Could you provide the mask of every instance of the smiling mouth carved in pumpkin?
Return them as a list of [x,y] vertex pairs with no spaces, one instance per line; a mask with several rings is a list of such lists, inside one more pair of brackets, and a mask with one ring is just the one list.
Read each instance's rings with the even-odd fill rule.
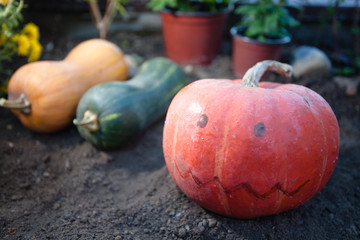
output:
[[[292,197],[302,189],[310,180],[308,179],[293,191],[289,191],[283,188],[282,184],[279,182],[274,185],[270,190],[264,193],[260,193],[254,189],[248,182],[239,183],[234,188],[229,189],[220,181],[219,177],[215,176],[211,179],[207,181],[203,182],[197,177],[194,175],[190,169],[185,170],[181,170],[177,164],[175,159],[174,164],[176,169],[179,173],[182,178],[184,179],[191,176],[195,183],[200,187],[210,184],[214,182],[218,182],[224,192],[232,199],[232,194],[240,190],[241,189],[245,189],[248,193],[253,195],[257,198],[264,199],[268,196],[276,191],[278,191],[282,193],[288,197]],[[264,136],[265,132],[266,132],[266,128],[263,122],[258,122],[254,127],[254,135],[258,138]],[[208,116],[206,114],[202,114],[200,118],[197,122],[197,126],[201,128],[205,128],[209,120]]]
[[223,191],[227,194],[229,198],[233,198],[232,194],[233,194],[242,189],[245,189],[248,193],[253,195],[254,196],[259,199],[265,199],[271,194],[277,191],[280,192],[288,197],[292,197],[302,189],[306,184],[310,182],[310,180],[308,179],[304,181],[301,185],[294,190],[293,191],[289,191],[283,188],[281,183],[276,183],[272,188],[271,186],[270,190],[264,193],[260,193],[257,191],[247,182],[240,183],[233,187],[234,188],[229,189],[225,186],[224,185],[219,178],[220,177],[215,176],[211,179],[207,181],[202,181],[192,173],[191,169],[184,170],[180,169],[175,159],[174,163],[175,167],[175,168],[179,173],[182,179],[183,178],[184,179],[190,176],[191,176],[194,181],[199,187],[203,187],[214,182],[218,182]]

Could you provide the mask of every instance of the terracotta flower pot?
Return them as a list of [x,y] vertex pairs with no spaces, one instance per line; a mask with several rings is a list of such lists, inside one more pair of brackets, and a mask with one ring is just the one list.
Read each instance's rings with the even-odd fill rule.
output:
[[233,42],[232,58],[233,60],[233,74],[237,77],[243,77],[246,71],[253,66],[258,62],[265,60],[279,60],[281,55],[282,50],[284,45],[290,42],[291,38],[287,36],[279,39],[272,39],[265,42],[261,42],[241,35],[243,29],[236,27],[232,27],[231,31]]
[[210,64],[220,52],[222,39],[226,21],[228,14],[228,10],[216,13],[207,13],[203,12],[195,13],[187,13],[171,12],[166,10],[161,12],[163,37],[165,46],[166,56],[180,64],[205,65]]

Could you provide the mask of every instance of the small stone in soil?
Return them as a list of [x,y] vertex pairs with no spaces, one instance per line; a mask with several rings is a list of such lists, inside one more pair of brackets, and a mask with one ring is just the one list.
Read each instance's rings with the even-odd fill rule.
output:
[[25,215],[23,216],[28,216],[32,213],[30,212],[25,210],[23,214]]
[[15,148],[14,147],[14,143],[9,141],[8,143],[8,147],[11,149]]
[[18,193],[16,194],[14,194],[11,198],[12,201],[15,201],[23,199],[24,196],[22,194]]
[[210,228],[214,227],[217,223],[218,222],[214,219],[209,219],[208,222]]
[[42,162],[45,163],[49,162],[51,158],[50,155],[46,155],[42,157]]
[[20,183],[19,188],[24,189],[29,189],[31,187],[31,183],[29,182],[25,182],[21,184]]
[[70,164],[69,160],[66,160],[65,163],[65,168],[67,171],[71,171],[72,169],[71,165]]
[[56,210],[60,208],[60,204],[59,203],[55,203],[53,206],[53,210]]
[[185,237],[186,233],[186,230],[184,228],[180,228],[177,235],[179,236],[177,237]]

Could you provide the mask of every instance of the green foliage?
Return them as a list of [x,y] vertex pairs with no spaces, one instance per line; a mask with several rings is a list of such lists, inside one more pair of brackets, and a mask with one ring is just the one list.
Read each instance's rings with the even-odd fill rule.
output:
[[17,27],[21,21],[22,20],[22,16],[21,11],[24,6],[24,5],[23,1],[10,1],[9,3],[4,6],[5,5],[0,4],[0,25],[5,24],[8,28],[12,29]]
[[246,27],[245,36],[256,39],[260,41],[264,41],[270,38],[281,38],[289,35],[285,27],[296,27],[300,23],[291,16],[286,8],[287,0],[281,0],[277,1],[271,0],[258,0],[256,4],[246,5],[241,5],[235,9],[235,14],[242,14],[242,19],[238,25]]
[[[111,14],[112,18],[116,13],[118,13],[122,16],[125,16],[127,13],[125,6],[128,2],[130,0],[115,0],[113,9],[111,9]],[[98,3],[98,0],[84,0],[87,2],[93,2]]]
[[115,9],[121,16],[125,16],[127,13],[125,6],[128,2],[128,0],[117,0],[115,3]]
[[358,68],[360,68],[360,56],[356,56],[355,59],[355,66]]
[[[19,24],[23,18],[22,17],[21,11],[24,6],[23,1],[11,1],[5,5],[0,4],[0,38],[6,38],[8,39],[12,37],[16,31]],[[8,70],[2,69],[1,62],[5,60],[10,60],[14,52],[16,44],[15,42],[12,42],[6,46],[8,47],[0,47],[0,72],[6,71]],[[5,40],[0,39],[0,45],[4,46]]]
[[16,55],[26,57],[28,61],[35,61],[39,59],[43,48],[39,42],[39,28],[33,23],[28,23],[21,29],[19,26],[23,18],[21,12],[24,6],[24,0],[2,0],[0,3],[0,93],[7,93],[7,83],[9,78],[14,70],[11,66],[13,59]]
[[227,7],[229,3],[229,0],[150,0],[150,1],[147,6],[150,8],[154,11],[159,11],[165,9],[163,8],[168,8],[176,11],[187,12],[198,12],[200,11],[215,12],[219,10],[223,9]]
[[356,69],[352,67],[346,66],[347,67],[338,68],[334,67],[333,70],[335,75],[344,76],[352,76],[356,73]]

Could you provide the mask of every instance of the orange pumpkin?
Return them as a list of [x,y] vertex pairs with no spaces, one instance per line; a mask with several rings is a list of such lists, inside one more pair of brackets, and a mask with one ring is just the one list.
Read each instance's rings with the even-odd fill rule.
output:
[[240,218],[251,218],[278,213],[297,207],[310,199],[320,191],[329,179],[336,165],[339,151],[339,127],[335,116],[329,105],[320,95],[305,87],[294,84],[261,83],[259,88],[258,82],[262,74],[269,69],[289,75],[292,67],[272,61],[265,61],[258,64],[245,75],[243,81],[209,79],[196,81],[183,88],[174,98],[167,112],[163,136],[163,150],[168,169],[174,181],[187,196],[205,208],[223,215]]
[[39,132],[52,132],[60,130],[64,128],[70,124],[75,115],[76,107],[81,96],[91,87],[97,84],[117,80],[126,80],[128,76],[128,69],[124,59],[123,53],[116,45],[105,40],[97,39],[91,39],[83,42],[71,50],[65,59],[61,61],[40,61],[27,64],[18,69],[10,79],[8,87],[8,100],[0,99],[0,105],[10,108],[13,112],[27,128]]

